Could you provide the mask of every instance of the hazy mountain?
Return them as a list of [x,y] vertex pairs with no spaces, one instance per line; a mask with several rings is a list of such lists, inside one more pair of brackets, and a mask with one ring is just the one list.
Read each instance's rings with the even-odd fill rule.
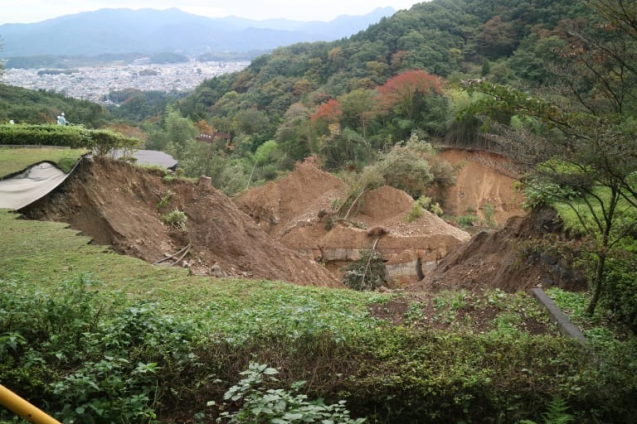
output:
[[266,50],[298,42],[339,39],[356,33],[381,19],[394,13],[394,8],[378,8],[365,16],[341,16],[329,22],[304,22],[281,19],[257,21],[235,17],[219,18],[208,18],[187,13],[175,8],[161,11],[150,9],[133,10],[127,9],[105,9],[65,16],[32,24],[0,24],[0,34],[4,41],[3,56],[62,55],[97,55],[107,53],[125,53],[134,52],[151,53],[163,51],[171,51],[193,54],[208,52]]

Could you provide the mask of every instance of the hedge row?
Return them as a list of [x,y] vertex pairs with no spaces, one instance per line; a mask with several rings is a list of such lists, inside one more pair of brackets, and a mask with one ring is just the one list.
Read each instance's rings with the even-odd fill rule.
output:
[[98,155],[106,154],[113,149],[129,149],[137,147],[141,141],[127,137],[109,130],[92,130],[77,126],[39,125],[0,125],[0,145],[31,145],[54,146],[66,146],[72,148],[83,148],[91,150]]

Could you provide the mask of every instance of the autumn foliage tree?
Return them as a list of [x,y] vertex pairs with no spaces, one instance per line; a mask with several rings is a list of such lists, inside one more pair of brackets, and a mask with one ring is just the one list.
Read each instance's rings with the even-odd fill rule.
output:
[[417,117],[418,113],[423,106],[423,100],[429,95],[442,93],[442,81],[439,77],[429,74],[422,70],[411,70],[402,73],[390,79],[383,85],[377,88],[379,95],[377,102],[377,108],[379,112],[384,113],[392,111],[403,116],[407,119],[412,120]]
[[315,123],[319,121],[329,124],[338,122],[342,113],[340,103],[336,100],[332,99],[321,105],[320,105],[315,113],[311,115],[311,121]]

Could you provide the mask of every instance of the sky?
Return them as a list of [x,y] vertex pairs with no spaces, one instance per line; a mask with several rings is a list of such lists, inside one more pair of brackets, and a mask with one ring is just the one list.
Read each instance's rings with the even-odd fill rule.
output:
[[211,17],[223,17],[232,15],[257,20],[276,18],[285,18],[293,20],[308,21],[312,20],[329,21],[340,15],[364,15],[379,7],[390,6],[397,10],[410,8],[414,4],[425,0],[410,0],[0,0],[0,24],[11,23],[31,23],[70,14],[107,8],[118,8],[139,9],[143,8],[164,9],[175,7],[194,14]]

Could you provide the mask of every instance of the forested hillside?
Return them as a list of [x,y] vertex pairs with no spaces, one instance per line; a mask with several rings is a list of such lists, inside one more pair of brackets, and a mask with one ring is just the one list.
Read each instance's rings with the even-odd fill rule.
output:
[[[527,87],[540,84],[550,77],[543,62],[562,41],[564,31],[561,20],[585,15],[584,6],[576,1],[523,1],[511,0],[485,1],[440,0],[415,5],[411,10],[399,12],[351,38],[329,43],[296,44],[259,57],[244,71],[206,81],[191,95],[165,116],[164,125],[177,113],[193,122],[205,121],[213,129],[232,133],[234,140],[231,150],[218,150],[227,157],[238,158],[255,153],[258,147],[271,140],[268,157],[262,159],[261,165],[276,163],[275,168],[285,169],[311,154],[317,153],[329,169],[339,169],[345,166],[359,168],[375,159],[376,154],[415,133],[422,139],[434,138],[449,143],[484,143],[477,131],[479,124],[475,119],[456,120],[457,113],[471,103],[472,99],[459,83],[463,80],[477,78]],[[151,146],[170,150],[178,155],[192,154],[197,148],[175,140],[178,145],[166,147],[169,140],[151,137]],[[253,161],[243,166],[249,174]]]
[[91,102],[74,99],[60,94],[42,91],[36,91],[0,84],[0,124],[4,124],[12,120],[17,124],[36,124],[55,123],[57,116],[63,111],[71,124],[81,124],[89,128],[97,128],[105,123],[109,115],[107,111],[99,105]]

